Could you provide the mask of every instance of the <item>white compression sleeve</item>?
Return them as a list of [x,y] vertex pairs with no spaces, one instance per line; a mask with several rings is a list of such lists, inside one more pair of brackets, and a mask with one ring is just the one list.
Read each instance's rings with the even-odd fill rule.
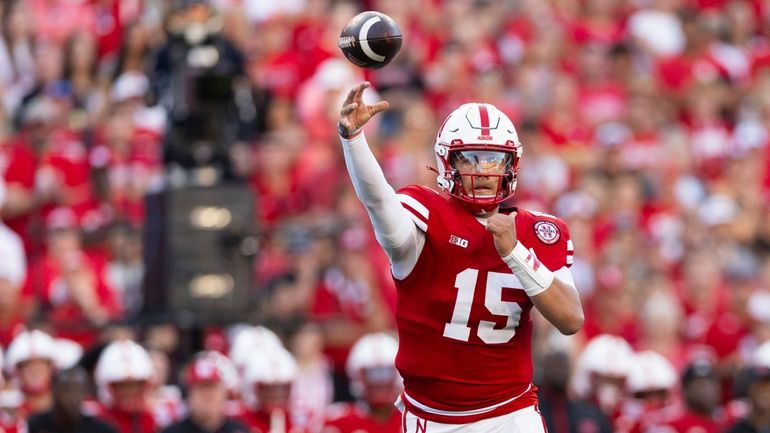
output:
[[371,221],[378,241],[390,259],[394,276],[398,279],[404,279],[414,267],[425,242],[425,235],[413,222],[407,210],[403,208],[394,190],[387,182],[380,166],[370,149],[363,133],[349,140],[341,139],[346,165],[357,196],[364,205]]

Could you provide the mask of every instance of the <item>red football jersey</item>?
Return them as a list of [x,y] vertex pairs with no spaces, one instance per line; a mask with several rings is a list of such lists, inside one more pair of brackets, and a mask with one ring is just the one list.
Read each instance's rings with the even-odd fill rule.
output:
[[132,433],[136,432],[149,433],[157,432],[158,427],[154,420],[152,413],[148,410],[140,413],[130,413],[114,408],[103,408],[103,412],[99,416],[101,419],[110,423],[116,427],[120,433]]
[[[236,419],[248,427],[251,433],[268,433],[273,431],[273,422],[277,420],[269,414],[263,411],[258,411],[246,410]],[[283,413],[283,430],[289,433],[308,433],[303,427],[293,425],[291,413]],[[281,418],[281,414],[276,417]]]
[[[395,281],[398,291],[397,322],[400,344],[396,364],[404,380],[404,403],[409,411],[423,418],[444,423],[465,423],[500,415],[535,404],[537,399],[532,379],[531,324],[530,313],[533,305],[518,280],[496,251],[492,236],[476,217],[449,196],[424,187],[410,186],[399,190],[399,198],[417,226],[426,233],[426,241],[415,267],[405,279]],[[518,240],[535,254],[542,264],[552,271],[571,266],[572,260],[572,243],[565,223],[554,216],[517,209],[509,209],[501,212],[517,211],[516,226]]]
[[321,433],[401,433],[401,412],[394,409],[389,419],[384,422],[376,420],[370,416],[364,408],[355,404],[342,404],[337,407],[331,408],[328,414],[328,418]]

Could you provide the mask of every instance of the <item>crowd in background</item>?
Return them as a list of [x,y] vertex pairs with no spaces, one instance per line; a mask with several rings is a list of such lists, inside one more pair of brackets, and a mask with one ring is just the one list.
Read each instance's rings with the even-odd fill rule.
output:
[[[770,3],[765,0],[414,0],[335,1],[331,0],[3,0],[0,7],[0,342],[6,354],[6,389],[0,393],[2,415],[17,420],[52,406],[57,384],[85,381],[76,363],[96,375],[99,355],[110,341],[135,341],[144,345],[123,348],[153,365],[128,383],[152,384],[152,425],[166,425],[185,416],[177,384],[184,384],[190,353],[181,353],[180,333],[173,323],[136,326],[142,310],[144,196],[176,184],[176,166],[189,167],[184,128],[208,118],[178,92],[177,63],[208,60],[175,57],[175,41],[214,36],[234,87],[233,128],[218,138],[228,141],[214,160],[223,163],[225,181],[246,183],[254,195],[260,250],[254,262],[256,322],[273,330],[294,370],[280,380],[295,381],[291,401],[299,407],[295,424],[319,430],[328,404],[356,398],[346,366],[352,345],[363,335],[394,330],[395,290],[388,267],[346,173],[335,126],[344,94],[365,78],[374,85],[366,100],[388,99],[391,108],[364,129],[391,185],[435,185],[433,140],[443,118],[462,102],[492,102],[513,120],[524,148],[515,205],[554,214],[567,221],[576,250],[572,273],[584,306],[587,324],[576,338],[560,339],[536,317],[535,355],[544,411],[552,432],[686,431],[692,423],[714,433],[748,416],[735,432],[764,431],[770,426],[769,358],[757,349],[770,338]],[[341,27],[358,11],[371,9],[387,13],[401,26],[405,43],[395,62],[380,70],[361,71],[342,58],[336,45]],[[44,331],[64,358],[55,380],[40,384],[48,396],[40,400],[19,367],[30,359],[44,358],[41,375],[48,377],[59,363],[54,356],[11,358],[12,342],[32,329]],[[244,326],[206,330],[200,360],[229,355],[237,378],[251,385],[259,383],[233,355],[236,336],[267,332]],[[230,389],[227,400],[252,409],[260,404]],[[113,391],[89,393],[109,408]],[[128,389],[128,412],[141,405]],[[224,384],[225,367],[209,381]]]

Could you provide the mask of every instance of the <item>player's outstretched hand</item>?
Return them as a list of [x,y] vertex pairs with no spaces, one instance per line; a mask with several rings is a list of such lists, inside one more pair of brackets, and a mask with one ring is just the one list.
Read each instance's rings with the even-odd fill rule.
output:
[[371,85],[368,81],[355,86],[349,93],[343,104],[339,119],[340,131],[344,135],[350,135],[369,121],[374,115],[387,109],[389,105],[387,101],[380,101],[372,105],[366,105],[363,101],[362,96],[365,89]]
[[486,228],[493,236],[495,247],[501,257],[505,257],[510,254],[517,242],[517,237],[515,223],[516,211],[508,215],[498,213],[490,217],[487,222]]

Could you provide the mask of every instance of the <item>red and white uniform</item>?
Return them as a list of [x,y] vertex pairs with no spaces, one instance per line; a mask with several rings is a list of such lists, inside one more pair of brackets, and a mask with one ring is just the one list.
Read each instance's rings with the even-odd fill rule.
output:
[[[532,384],[530,300],[519,281],[495,249],[492,236],[485,228],[486,219],[476,217],[453,198],[424,187],[410,186],[396,194],[387,182],[364,137],[360,134],[342,142],[346,165],[357,194],[366,207],[378,241],[388,255],[398,291],[397,318],[400,345],[396,365],[404,380],[405,390],[403,394],[405,432],[426,431],[446,432],[457,431],[546,432],[542,419],[535,409],[537,398]],[[572,260],[572,244],[565,224],[556,217],[517,209],[516,225],[519,242],[534,254],[532,268],[545,266],[564,283],[574,286],[569,270]],[[488,107],[483,106],[475,116],[481,116],[482,129],[492,124],[486,116]]]
[[[399,292],[397,318],[400,346],[396,364],[404,380],[404,403],[411,412],[439,422],[469,422],[506,413],[536,404],[535,388],[532,384],[531,324],[530,313],[533,305],[520,283],[495,249],[493,239],[481,221],[450,197],[424,187],[410,186],[399,191],[399,198],[425,236],[425,245],[413,270],[405,279],[395,281]],[[517,239],[528,249],[532,249],[543,265],[554,272],[571,264],[572,250],[566,225],[558,218],[519,209],[516,218]]]
[[401,433],[402,415],[400,411],[394,411],[389,419],[383,422],[372,418],[364,406],[356,404],[341,404],[330,408],[327,415],[327,420],[321,433],[354,433],[358,432],[377,433]]

